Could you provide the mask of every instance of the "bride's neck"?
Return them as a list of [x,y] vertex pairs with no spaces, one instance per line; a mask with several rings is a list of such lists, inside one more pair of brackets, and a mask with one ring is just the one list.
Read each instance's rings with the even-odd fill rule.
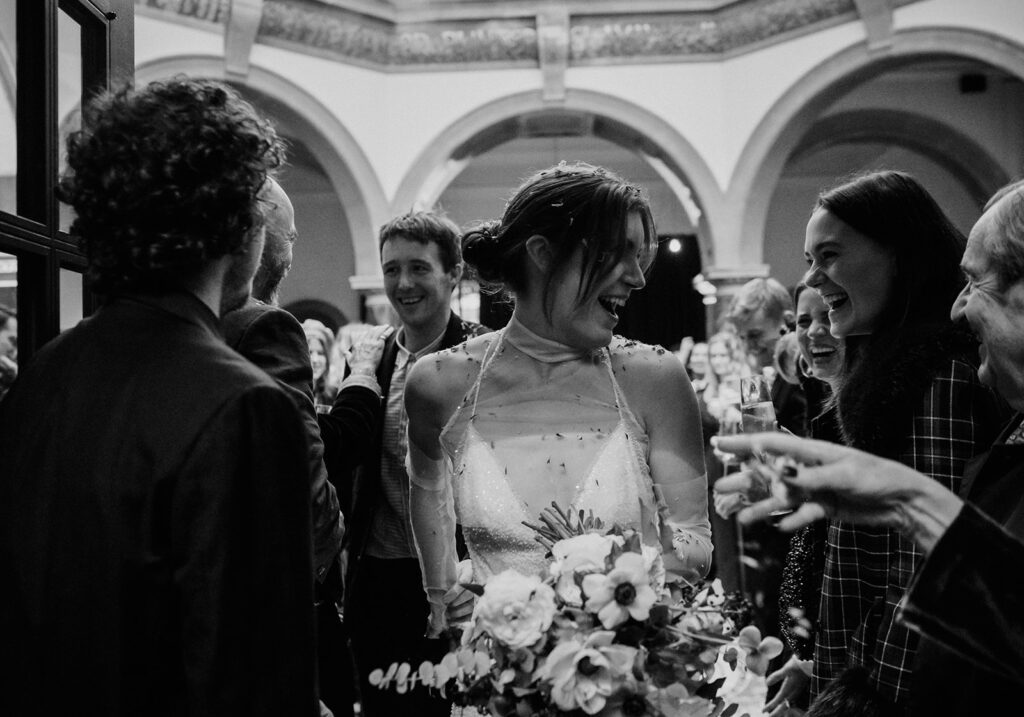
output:
[[555,363],[578,359],[589,354],[590,350],[572,346],[563,343],[552,337],[553,331],[549,323],[545,321],[539,322],[528,314],[515,311],[505,331],[505,339],[521,352],[539,361],[546,363]]

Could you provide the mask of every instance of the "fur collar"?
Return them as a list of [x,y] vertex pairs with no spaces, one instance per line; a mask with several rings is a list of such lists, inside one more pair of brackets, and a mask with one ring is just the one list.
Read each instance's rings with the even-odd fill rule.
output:
[[856,348],[860,355],[838,395],[838,423],[843,440],[847,445],[888,458],[897,458],[912,428],[911,422],[934,378],[948,367],[951,360],[959,358],[977,367],[977,340],[962,327],[947,323],[905,328],[865,340]]

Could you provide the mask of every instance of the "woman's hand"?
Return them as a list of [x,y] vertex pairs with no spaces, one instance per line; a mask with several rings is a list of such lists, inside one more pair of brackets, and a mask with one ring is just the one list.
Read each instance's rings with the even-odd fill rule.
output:
[[782,685],[774,696],[765,706],[765,711],[772,717],[781,717],[789,711],[791,701],[801,699],[808,689],[813,662],[809,660],[801,660],[794,654],[780,669],[767,676],[766,682],[769,687],[781,681]]
[[386,340],[394,331],[394,327],[387,325],[373,327],[364,332],[354,344],[346,357],[352,373],[374,374],[381,359]]
[[472,561],[467,559],[459,562],[457,569],[457,581],[444,596],[444,602],[446,606],[446,620],[448,625],[468,621],[472,616],[477,596],[462,585],[472,582],[473,576]]

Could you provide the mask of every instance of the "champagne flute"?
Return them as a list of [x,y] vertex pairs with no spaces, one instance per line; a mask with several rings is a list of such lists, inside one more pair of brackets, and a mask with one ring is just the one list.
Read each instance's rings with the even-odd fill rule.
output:
[[[771,388],[769,380],[763,374],[741,378],[740,386],[743,433],[771,432],[779,430],[775,410],[771,398]],[[783,494],[786,489],[775,471],[755,469],[752,473],[759,482],[758,489],[752,499],[760,499]],[[776,523],[784,516],[792,512],[791,508],[770,512],[770,521]],[[768,456],[755,456],[761,464],[767,464]]]

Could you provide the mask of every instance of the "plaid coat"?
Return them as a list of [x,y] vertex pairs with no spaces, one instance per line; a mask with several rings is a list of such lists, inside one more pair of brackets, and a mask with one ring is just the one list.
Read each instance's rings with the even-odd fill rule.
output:
[[[840,397],[840,418],[846,444],[900,461],[957,492],[967,460],[989,447],[1009,413],[1004,404],[978,381],[972,349],[933,336],[931,340],[915,342],[913,337],[901,342],[892,361],[872,355],[873,379],[865,382],[853,374]],[[870,672],[869,683],[883,699],[906,707],[910,684],[909,675],[917,643],[917,635],[897,620],[897,609],[922,557],[913,545],[896,531],[851,525],[836,520],[829,525],[811,690],[812,700],[848,666],[865,666]]]

